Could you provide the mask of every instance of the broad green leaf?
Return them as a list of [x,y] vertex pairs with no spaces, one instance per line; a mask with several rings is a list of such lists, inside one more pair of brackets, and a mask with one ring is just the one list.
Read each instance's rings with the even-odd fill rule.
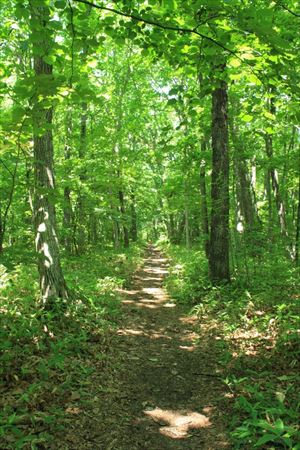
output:
[[273,442],[276,441],[277,437],[277,436],[273,434],[268,434],[268,433],[264,435],[255,443],[255,445],[253,446],[258,447],[269,442]]
[[243,114],[241,117],[240,115],[241,119],[242,120],[245,122],[251,122],[253,120],[253,116],[248,114]]
[[230,62],[230,66],[236,68],[240,66],[241,66],[241,61],[239,59],[235,58],[236,59],[232,59]]
[[56,8],[60,9],[64,9],[66,6],[66,1],[64,0],[59,0],[55,1],[55,4],[54,4]]

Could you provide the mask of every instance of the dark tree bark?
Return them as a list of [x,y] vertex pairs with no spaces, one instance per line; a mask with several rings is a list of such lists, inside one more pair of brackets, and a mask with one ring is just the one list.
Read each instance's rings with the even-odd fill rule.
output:
[[[45,80],[47,80],[47,89],[51,89],[53,83],[52,66],[44,61],[43,56],[34,56],[35,88],[35,95],[33,107],[33,130],[34,152],[34,216],[35,242],[38,255],[38,268],[40,280],[40,286],[42,301],[46,308],[51,308],[56,298],[68,299],[68,292],[61,267],[59,251],[59,246],[56,229],[53,154],[52,122],[53,110],[45,101]],[[47,23],[49,19],[49,9],[45,6],[35,7],[31,5],[31,14],[38,26],[40,41],[36,43],[37,48],[44,50],[44,56],[49,52],[49,37],[47,33]]]
[[230,281],[229,254],[229,166],[228,143],[228,128],[227,111],[228,107],[227,86],[224,81],[219,81],[220,85],[213,90],[212,97],[212,176],[211,199],[211,223],[209,260],[210,278],[213,283],[218,283],[226,281]]

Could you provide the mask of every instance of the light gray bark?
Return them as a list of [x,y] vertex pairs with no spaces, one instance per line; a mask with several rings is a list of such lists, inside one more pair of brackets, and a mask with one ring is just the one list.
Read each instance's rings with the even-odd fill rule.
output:
[[[44,61],[43,56],[34,56],[35,88],[35,97],[33,101],[33,130],[34,152],[34,222],[36,251],[38,252],[38,265],[41,295],[43,304],[50,309],[57,298],[68,299],[68,292],[61,267],[58,241],[56,227],[54,181],[53,147],[52,126],[53,108],[45,104],[44,95],[45,79],[50,90],[53,81],[52,66]],[[48,53],[50,43],[46,37],[47,23],[49,19],[49,8],[45,6],[35,7],[31,5],[31,13],[36,22],[41,36],[40,41],[36,43],[37,47],[44,50],[44,56]]]

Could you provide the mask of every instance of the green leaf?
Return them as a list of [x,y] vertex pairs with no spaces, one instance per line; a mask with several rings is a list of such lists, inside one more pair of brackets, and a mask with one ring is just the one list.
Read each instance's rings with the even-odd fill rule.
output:
[[280,431],[280,433],[284,431],[285,427],[283,421],[281,419],[277,419],[274,425],[275,429],[278,431]]
[[241,65],[241,61],[239,59],[235,58],[236,59],[232,59],[230,62],[230,66],[236,68],[240,66]]
[[56,60],[56,56],[54,55],[45,55],[47,56],[43,56],[43,59],[47,64],[52,65]]
[[243,120],[245,122],[251,122],[253,120],[253,116],[248,114],[245,114],[241,116],[241,120]]
[[273,434],[268,434],[268,433],[264,435],[255,443],[255,447],[258,447],[268,442],[275,442],[273,441],[277,439],[277,436]]
[[66,7],[66,3],[65,0],[57,0],[54,5],[56,8],[60,9],[64,9]]
[[265,117],[273,121],[274,120],[276,119],[275,115],[271,113],[268,111],[264,111],[263,114]]
[[248,76],[248,80],[252,83],[254,83],[256,85],[260,85],[262,84],[258,77],[254,74],[249,74]]

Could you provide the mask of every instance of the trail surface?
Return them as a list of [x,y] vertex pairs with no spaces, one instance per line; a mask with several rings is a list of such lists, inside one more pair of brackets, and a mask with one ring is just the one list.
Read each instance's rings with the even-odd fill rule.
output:
[[200,331],[196,318],[189,316],[183,308],[174,304],[167,294],[162,282],[168,271],[168,262],[155,248],[149,248],[143,266],[135,275],[130,289],[121,292],[124,312],[121,325],[112,338],[108,367],[104,366],[103,370],[96,370],[91,383],[94,390],[93,406],[87,402],[87,414],[77,415],[70,425],[69,433],[65,436],[67,449],[132,450],[173,450],[177,449],[198,450],[213,450],[230,448],[226,434],[226,424],[228,420],[225,410],[227,390],[222,381],[221,369],[218,365],[217,359],[218,353],[213,336],[204,328]]

